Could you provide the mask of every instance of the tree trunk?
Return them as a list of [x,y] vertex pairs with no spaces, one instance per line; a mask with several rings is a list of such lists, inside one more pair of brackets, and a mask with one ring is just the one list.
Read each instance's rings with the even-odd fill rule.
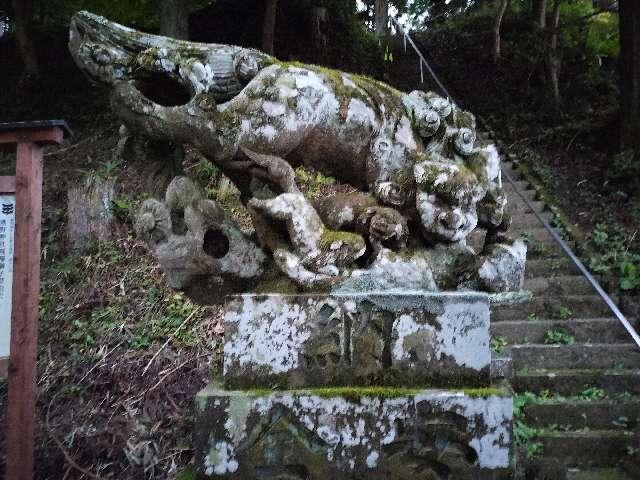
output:
[[326,57],[328,43],[327,26],[329,23],[329,10],[325,7],[313,7],[310,12],[311,26],[311,37],[314,53],[314,60],[322,64]]
[[619,0],[619,5],[621,56],[620,57],[621,87],[621,143],[623,148],[640,148],[640,2],[636,0]]
[[276,19],[278,4],[278,0],[266,0],[265,5],[265,10],[263,27],[262,46],[262,50],[266,53],[273,55],[274,53],[274,43]]
[[501,54],[501,27],[503,20],[505,14],[509,4],[509,0],[498,0],[498,7],[497,14],[495,19],[494,28],[494,39],[493,56],[493,60],[497,63],[500,58]]
[[547,0],[533,0],[532,5],[532,18],[534,23],[540,28],[546,28],[546,18]]
[[17,46],[23,61],[24,69],[24,76],[34,79],[38,77],[40,72],[39,64],[33,36],[33,4],[32,0],[12,0],[13,8],[15,16],[15,26]]
[[560,13],[561,0],[555,0],[551,28],[549,35],[549,43],[547,47],[546,70],[547,68],[547,80],[556,110],[560,110],[561,104],[561,100],[559,84],[559,80],[561,64],[558,48],[560,19]]
[[168,37],[187,40],[189,37],[189,22],[188,11],[185,0],[160,0],[160,34]]
[[389,0],[375,0],[375,29],[376,35],[381,36],[385,36],[388,30],[389,14]]

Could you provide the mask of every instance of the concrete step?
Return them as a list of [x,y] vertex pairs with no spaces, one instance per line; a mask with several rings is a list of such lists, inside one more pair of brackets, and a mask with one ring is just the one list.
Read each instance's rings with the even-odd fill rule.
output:
[[537,428],[549,428],[565,430],[634,430],[640,425],[640,398],[634,397],[630,399],[623,399],[592,401],[584,400],[546,401],[541,403],[526,404],[523,410],[525,415],[525,424]]
[[503,190],[507,196],[507,209],[509,205],[513,205],[522,209],[531,208],[537,211],[542,211],[546,210],[546,206],[541,198],[538,197],[538,191],[531,189],[519,190],[523,195],[521,196],[512,186],[503,183]]
[[[537,233],[533,234],[538,238],[534,238],[529,244],[529,250],[535,250],[542,247],[538,246],[541,244],[545,246],[545,250],[550,247],[555,247],[560,248],[558,244],[552,236],[545,231],[548,236],[544,236],[541,231],[539,237]],[[576,245],[575,241],[564,239],[565,243],[569,246],[570,249],[575,252]],[[510,235],[515,236],[516,232],[514,232]],[[522,232],[517,232],[519,234]]]
[[[519,230],[530,228],[538,228],[543,227],[539,219],[532,213],[528,213],[518,212],[517,214],[512,216],[512,222],[511,227],[514,231]],[[549,211],[538,212],[546,221],[550,223],[553,221],[554,217],[553,213]]]
[[634,395],[640,394],[640,369],[625,370],[563,369],[531,369],[516,371],[512,381],[512,386],[516,392],[524,392],[528,391],[538,393],[547,390],[552,393],[567,396],[576,395],[590,387],[596,387],[603,390],[608,394],[627,393]]
[[[514,192],[510,192],[508,198],[507,207],[507,211],[513,216],[520,213],[531,213],[532,211],[530,207],[524,203],[524,201]],[[541,201],[531,201],[531,207],[537,211],[545,211],[546,207],[545,203]]]
[[533,365],[537,368],[558,368],[565,369],[569,368],[606,369],[612,368],[627,369],[640,368],[640,348],[635,343],[605,344],[574,343],[570,345],[559,345],[537,344],[515,345],[509,348],[512,357],[513,367],[517,370]]
[[610,467],[614,466],[620,461],[625,459],[628,455],[627,451],[628,447],[636,448],[634,443],[638,439],[630,432],[615,430],[599,430],[595,431],[574,431],[564,432],[556,431],[542,432],[536,439],[543,444],[544,457],[555,459],[567,466],[577,466]]
[[617,319],[611,318],[602,318],[600,319],[578,320],[574,319],[566,320],[534,320],[491,322],[491,332],[493,337],[502,337],[510,345],[530,343],[544,343],[548,331],[560,330],[573,337],[576,342],[621,343],[628,342],[631,337]]
[[[516,187],[523,192],[534,190],[531,186],[530,182],[522,179],[517,178],[512,175],[513,180],[514,179]],[[515,190],[512,184],[505,179],[507,178],[503,178],[503,188],[506,190],[513,191]]]
[[567,471],[566,480],[637,480],[637,476],[634,478],[621,469],[615,468],[588,468],[584,469],[574,468],[569,468]]
[[[531,292],[535,295],[586,295],[594,293],[594,288],[585,277],[578,275],[560,275],[556,276],[550,277],[539,276],[541,277],[526,278],[524,284],[523,288]],[[568,270],[570,266],[565,265]]]
[[534,258],[527,261],[525,265],[525,274],[527,278],[538,278],[542,277],[550,279],[550,277],[564,277],[579,274],[579,270],[571,260],[565,256],[561,257],[550,258],[546,255],[542,258]]
[[553,296],[535,297],[529,302],[524,304],[512,306],[497,306],[492,309],[491,320],[496,322],[521,320],[543,318],[549,319],[590,318],[600,318],[609,316],[610,312],[607,306],[598,295],[566,295],[564,296]]

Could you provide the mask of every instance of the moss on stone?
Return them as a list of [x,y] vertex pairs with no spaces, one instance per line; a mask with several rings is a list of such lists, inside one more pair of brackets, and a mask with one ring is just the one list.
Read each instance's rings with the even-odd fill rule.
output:
[[[402,99],[405,94],[382,82],[366,76],[341,71],[317,65],[295,62],[280,62],[279,64],[284,68],[293,67],[308,70],[323,76],[331,88],[337,100],[341,103],[346,100],[353,98],[359,99],[367,103],[371,101],[378,106],[384,104],[387,108],[387,112],[390,113],[390,107],[394,107],[401,110],[402,113],[406,113]],[[352,81],[355,87],[345,83],[342,79],[346,76]]]
[[[253,397],[266,396],[277,393],[299,395],[310,395],[325,398],[341,397],[351,401],[357,401],[364,397],[372,397],[389,399],[414,396],[423,393],[428,387],[419,388],[374,386],[368,386],[366,387],[325,387],[305,389],[285,390],[259,389],[254,389],[246,390],[246,394]],[[498,388],[486,387],[484,388],[476,388],[448,389],[452,392],[460,392],[471,398],[486,398],[491,396],[506,397],[508,392]]]
[[351,232],[343,231],[338,231],[324,228],[321,236],[319,244],[320,248],[325,249],[330,248],[334,242],[341,242],[345,244],[353,245],[359,242],[362,242],[362,237],[359,235]]
[[484,398],[492,396],[503,397],[509,396],[505,390],[497,388],[489,387],[483,388],[469,388],[461,389],[460,391],[469,397],[474,398]]
[[[309,392],[322,398],[341,397],[348,399],[356,400],[362,397],[395,398],[406,397],[419,394],[422,390],[417,388],[391,387],[328,387],[309,390]],[[301,391],[303,394],[305,391]]]
[[288,278],[281,277],[279,278],[272,278],[263,280],[256,286],[255,293],[262,294],[272,293],[289,294],[295,294],[299,293],[299,290],[294,282]]
[[403,192],[409,192],[415,189],[415,179],[412,172],[404,170],[398,170],[391,175],[390,181],[400,186]]

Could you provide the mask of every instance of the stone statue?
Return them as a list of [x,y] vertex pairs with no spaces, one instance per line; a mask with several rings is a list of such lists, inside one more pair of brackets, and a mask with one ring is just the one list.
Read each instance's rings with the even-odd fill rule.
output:
[[[514,292],[522,287],[526,250],[524,242],[506,237],[509,222],[500,177],[500,159],[495,147],[476,140],[474,116],[436,94],[417,91],[406,94],[370,78],[309,65],[282,62],[258,51],[231,46],[186,42],[141,33],[82,11],[71,20],[70,50],[78,66],[91,80],[111,86],[113,107],[123,121],[121,148],[149,161],[143,146],[170,141],[185,152],[187,169],[192,154],[215,164],[238,189],[244,218],[223,209],[224,195],[211,201],[193,179],[179,175],[169,182],[164,198],[144,201],[134,227],[156,256],[171,285],[208,304],[225,297],[223,354],[213,382],[196,396],[193,444],[195,471],[204,478],[247,479],[432,479],[511,478],[513,406],[509,391],[490,387],[494,373],[490,344],[490,303],[509,302],[521,294],[489,295],[485,292]],[[313,193],[300,171],[336,180],[321,196]],[[477,226],[487,232],[477,252],[466,241]],[[165,160],[175,166],[175,155]]]
[[[155,252],[173,287],[183,288],[207,278],[245,292],[276,271],[301,289],[333,288],[339,291],[392,289],[516,291],[522,287],[526,249],[524,242],[506,237],[509,220],[505,213],[506,199],[500,183],[500,159],[494,146],[477,141],[475,116],[436,94],[417,91],[405,94],[371,78],[309,65],[282,62],[258,51],[233,46],[187,42],[142,33],[83,11],[72,18],[69,47],[78,67],[92,80],[112,87],[112,105],[129,130],[154,139],[192,145],[236,185],[251,216],[255,235],[246,235],[214,201],[205,199],[191,180],[179,176],[170,185],[164,202],[149,199],[143,206],[135,226]],[[296,183],[295,169],[302,166],[319,171],[357,190],[317,199],[306,198]],[[487,231],[484,247],[477,254],[465,242],[476,226]]]

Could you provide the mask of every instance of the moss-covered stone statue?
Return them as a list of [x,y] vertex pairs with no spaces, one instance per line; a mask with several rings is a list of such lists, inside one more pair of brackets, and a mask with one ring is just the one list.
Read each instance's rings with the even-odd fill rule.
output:
[[[282,62],[259,51],[232,46],[187,42],[141,33],[86,12],[79,12],[72,20],[69,48],[78,66],[91,80],[111,86],[113,107],[129,129],[151,138],[194,146],[237,186],[252,218],[256,238],[245,236],[213,201],[201,199],[196,186],[182,177],[172,183],[165,202],[150,200],[144,205],[137,224],[140,234],[149,241],[174,286],[183,288],[204,277],[237,280],[239,292],[258,282],[273,266],[298,287],[350,289],[415,288],[429,291],[466,288],[494,291],[511,291],[521,289],[526,251],[524,244],[503,235],[509,222],[504,213],[506,202],[499,180],[499,157],[495,147],[476,141],[474,116],[436,94],[417,91],[406,94],[370,78],[314,66]],[[358,190],[354,192],[316,199],[307,198],[297,186],[294,169],[308,166]],[[489,231],[483,251],[478,254],[465,245],[467,237],[477,226]]]

